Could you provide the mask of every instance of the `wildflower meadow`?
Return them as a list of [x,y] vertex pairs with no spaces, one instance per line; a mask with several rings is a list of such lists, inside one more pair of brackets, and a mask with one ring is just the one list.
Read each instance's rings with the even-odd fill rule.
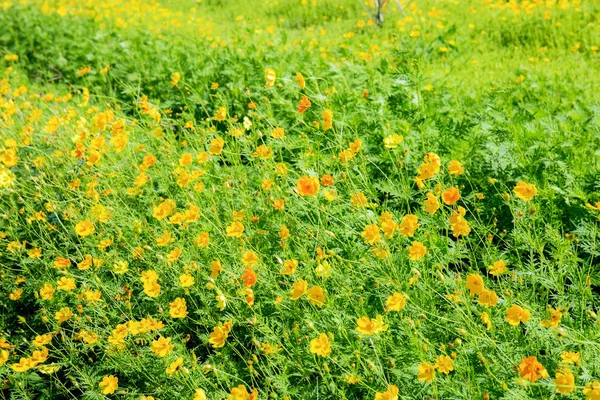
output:
[[76,399],[197,400],[600,399],[600,2],[591,0],[0,0],[0,399]]

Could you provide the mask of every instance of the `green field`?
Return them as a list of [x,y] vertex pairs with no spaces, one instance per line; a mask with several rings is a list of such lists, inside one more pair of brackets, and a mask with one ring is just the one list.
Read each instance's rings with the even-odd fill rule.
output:
[[260,400],[419,399],[600,399],[600,4],[593,0],[391,0],[382,8],[383,22],[376,20],[377,1],[339,0],[86,0],[0,0],[0,399],[29,399]]

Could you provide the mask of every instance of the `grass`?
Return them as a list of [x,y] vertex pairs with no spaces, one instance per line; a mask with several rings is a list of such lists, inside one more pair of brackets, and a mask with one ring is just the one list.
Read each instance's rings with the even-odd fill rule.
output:
[[118,0],[92,2],[23,0],[0,2],[0,199],[0,396],[13,399],[104,398],[178,399],[453,399],[598,398],[600,394],[600,274],[597,269],[600,201],[598,86],[599,7],[592,1],[411,1],[401,11],[392,1],[381,27],[372,21],[373,5],[347,1],[198,1],[145,2]]

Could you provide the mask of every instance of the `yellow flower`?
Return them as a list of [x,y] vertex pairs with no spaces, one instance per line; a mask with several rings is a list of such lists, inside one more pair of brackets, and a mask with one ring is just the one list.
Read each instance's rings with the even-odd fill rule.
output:
[[516,184],[514,190],[514,194],[515,192],[516,197],[525,201],[530,201],[537,193],[537,189],[534,185],[530,184],[521,181]]
[[265,70],[265,73],[266,87],[271,87],[273,86],[275,81],[276,81],[276,73],[273,69],[269,68]]
[[99,384],[99,386],[102,390],[102,394],[112,394],[117,390],[118,386],[118,378],[112,375],[107,375],[109,376],[104,376],[102,380]]
[[329,341],[328,336],[324,333],[322,333],[316,338],[310,341],[310,349],[311,353],[313,353],[323,357],[330,355],[331,351],[331,345]]
[[40,296],[43,300],[50,300],[53,298],[54,290],[53,286],[49,283],[45,283],[42,287],[39,292]]
[[179,357],[168,366],[165,371],[167,375],[171,376],[175,374],[179,371],[182,366],[184,361],[182,357]]
[[409,257],[410,260],[413,261],[421,259],[426,255],[427,249],[422,243],[417,241],[413,241],[412,245],[407,248],[408,253]]
[[418,367],[418,380],[425,382],[432,382],[435,378],[435,369],[436,367],[427,362],[422,362]]
[[389,311],[399,311],[405,308],[407,297],[406,295],[396,292],[395,293],[387,298],[386,303],[386,309]]
[[283,269],[280,270],[280,273],[284,275],[290,275],[294,274],[297,268],[299,263],[298,260],[285,260],[283,263]]
[[517,305],[513,305],[508,309],[506,311],[506,320],[510,325],[515,326],[519,325],[521,322],[523,323],[527,322],[530,317],[530,312]]
[[231,319],[223,324],[220,323],[218,326],[214,327],[213,331],[210,335],[209,342],[214,348],[221,348],[223,347],[228,336],[232,328],[232,323]]
[[427,198],[424,202],[425,211],[431,215],[433,215],[440,207],[440,206],[439,202],[435,196],[432,192],[428,192],[426,195]]
[[380,392],[375,394],[375,400],[398,400],[398,398],[399,390],[397,386],[393,385],[388,385],[387,390],[384,392]]
[[357,192],[351,196],[351,202],[354,206],[359,207],[364,207],[368,205],[368,200],[365,195],[361,192]]
[[224,121],[227,117],[227,109],[224,107],[220,107],[216,112],[213,117],[214,120],[217,121]]
[[218,155],[222,154],[222,152],[224,145],[224,139],[220,137],[219,137],[212,140],[211,141],[209,147],[209,153],[212,155]]
[[163,247],[167,245],[175,240],[167,230],[164,230],[162,236],[156,239],[157,244],[159,247]]
[[595,381],[587,384],[583,390],[583,394],[586,395],[586,400],[600,400],[600,381]]
[[198,246],[202,248],[205,248],[209,246],[210,242],[210,236],[208,232],[202,232],[194,239],[194,243]]
[[193,400],[207,400],[207,398],[205,390],[201,388],[197,388],[194,394]]
[[435,365],[438,371],[447,375],[449,374],[449,372],[453,371],[453,360],[449,357],[445,355],[442,355],[437,358]]
[[324,131],[330,130],[332,128],[333,114],[331,110],[327,109],[325,109],[322,114],[323,122],[323,126],[322,126]]
[[568,368],[564,368],[557,372],[555,377],[554,384],[558,393],[564,394],[568,394],[575,390],[575,381],[574,376]]
[[25,372],[32,368],[33,366],[31,362],[28,358],[20,358],[20,359],[19,363],[17,363],[10,365],[11,369],[12,369],[16,372]]
[[381,240],[381,237],[379,227],[377,224],[370,224],[372,225],[367,225],[364,230],[361,234],[361,237],[363,237],[366,244],[372,244],[376,243]]
[[66,291],[70,291],[76,288],[75,280],[72,278],[63,277],[57,281],[57,289],[59,290]]
[[253,267],[258,263],[259,259],[255,252],[252,250],[247,250],[242,256],[242,263],[247,267]]
[[75,231],[77,234],[83,237],[93,234],[95,231],[94,225],[89,221],[87,219],[76,224]]
[[177,298],[172,302],[170,304],[170,314],[172,318],[184,318],[188,315],[187,310],[186,302],[184,298]]
[[548,327],[557,328],[560,323],[562,317],[562,313],[559,309],[555,309],[549,306],[549,310],[551,314],[550,319],[546,320],[544,320],[540,322],[541,326]]
[[180,286],[185,288],[193,285],[195,281],[193,276],[188,272],[187,272],[179,276],[179,282]]
[[326,296],[323,290],[320,286],[314,286],[310,288],[309,288],[307,292],[307,297],[310,303],[313,305],[321,307],[325,304]]
[[113,266],[113,270],[115,274],[120,274],[118,275],[125,274],[129,269],[129,265],[128,261],[116,261]]
[[3,349],[1,350],[0,351],[0,366],[4,365],[8,360],[10,354],[9,351]]
[[70,319],[73,315],[72,310],[68,307],[64,307],[59,310],[59,311],[55,313],[55,318],[58,322],[58,324],[63,324],[61,323],[65,322]]
[[486,325],[486,329],[489,330],[491,329],[492,325],[491,320],[488,313],[487,312],[483,312],[481,315],[481,319],[484,324]]
[[581,357],[580,353],[576,352],[572,352],[566,351],[561,353],[562,362],[566,364],[576,364],[580,361]]
[[297,82],[301,90],[305,88],[305,80],[303,76],[300,72],[297,72],[296,75]]
[[157,340],[152,341],[151,349],[157,356],[161,357],[165,357],[169,355],[174,348],[174,344],[170,344],[172,338],[165,338],[161,336]]
[[381,315],[377,315],[375,319],[371,319],[366,316],[361,317],[356,321],[357,325],[356,331],[362,334],[367,335],[371,335],[380,333],[386,331],[389,327],[383,322],[383,318]]
[[397,147],[397,146],[403,142],[403,137],[397,134],[393,134],[393,135],[388,136],[383,139],[384,147],[392,149]]
[[497,303],[499,299],[495,291],[491,290],[484,289],[479,295],[478,303],[483,306],[488,307],[495,306]]
[[418,218],[417,216],[410,214],[406,214],[402,219],[399,226],[399,232],[405,237],[413,237],[416,230],[419,227]]
[[148,296],[154,298],[158,297],[160,293],[161,287],[156,281],[152,281],[144,283],[143,288],[144,286],[144,293]]
[[172,86],[176,86],[180,80],[181,76],[179,72],[174,72],[171,74],[171,78],[170,85]]
[[160,204],[156,207],[153,208],[153,217],[159,220],[162,220],[170,215],[174,211],[176,207],[176,203],[172,200],[171,199],[167,199]]
[[239,222],[235,221],[237,222],[234,222],[226,228],[226,236],[231,237],[235,237],[240,238],[243,234],[245,228],[243,224]]
[[470,294],[471,296],[480,294],[484,291],[485,287],[484,282],[482,277],[476,274],[469,274],[466,279],[466,287],[470,290]]
[[491,275],[496,276],[500,275],[506,271],[506,262],[502,260],[497,260],[499,261],[495,261],[492,265],[488,266],[488,270]]
[[456,160],[451,160],[448,166],[448,171],[450,175],[458,176],[464,172],[464,170],[461,163],[460,162]]
[[275,127],[271,133],[271,137],[275,139],[282,139],[285,137],[285,133],[284,128],[278,127],[276,129]]
[[306,294],[308,287],[308,282],[303,279],[299,279],[299,280],[295,282],[292,286],[292,290],[290,292],[291,296],[291,300],[297,300],[305,294]]

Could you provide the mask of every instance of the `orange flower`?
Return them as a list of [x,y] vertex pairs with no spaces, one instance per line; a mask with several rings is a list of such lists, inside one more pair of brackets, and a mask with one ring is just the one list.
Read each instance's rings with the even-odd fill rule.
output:
[[442,193],[442,199],[444,203],[448,205],[453,205],[461,198],[459,190],[456,187],[452,187],[447,189]]
[[307,96],[304,95],[299,102],[299,107],[298,105],[297,109],[301,115],[302,114],[311,106],[311,103]]
[[521,377],[534,383],[541,378],[545,378],[549,376],[546,370],[542,364],[538,362],[537,358],[535,356],[531,356],[526,358],[523,358],[518,368],[520,372]]
[[302,196],[313,196],[317,194],[319,190],[320,186],[319,179],[316,177],[311,177],[303,176],[297,180],[296,184],[298,193]]
[[255,285],[257,281],[257,276],[253,269],[251,268],[246,268],[243,273],[241,277],[244,283],[244,286],[249,287],[249,288]]

